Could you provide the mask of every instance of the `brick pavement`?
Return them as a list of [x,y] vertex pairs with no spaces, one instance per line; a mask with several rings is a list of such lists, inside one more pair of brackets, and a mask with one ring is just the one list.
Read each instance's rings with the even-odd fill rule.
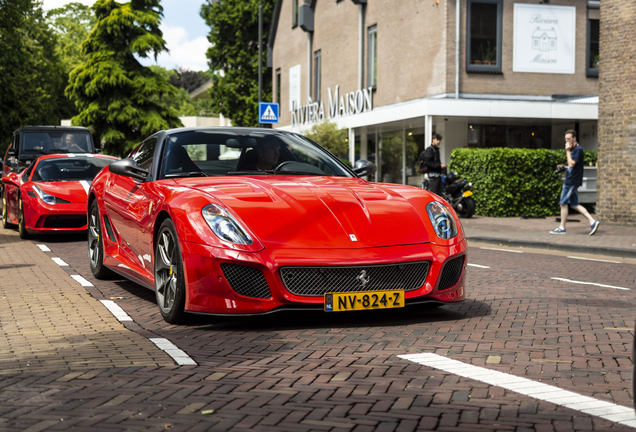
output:
[[61,268],[31,242],[21,241],[16,232],[3,229],[0,233],[0,292],[2,303],[0,310],[0,368],[3,374],[31,370],[50,370],[55,371],[136,366],[173,365],[172,360],[145,338],[127,330],[96,300]]
[[566,228],[568,232],[564,235],[554,235],[548,233],[559,225],[555,217],[548,217],[541,219],[503,218],[497,218],[478,216],[468,219],[462,219],[462,224],[469,240],[514,246],[520,246],[585,253],[593,253],[612,256],[636,258],[636,227],[612,225],[603,222],[594,236],[588,236],[590,228],[585,218],[578,214],[571,214],[568,219],[576,222],[568,222]]
[[[62,256],[74,270],[96,285],[88,291],[97,299],[113,298],[135,321],[118,329],[140,337],[166,337],[194,358],[199,366],[157,366],[135,367],[98,367],[81,371],[31,369],[21,372],[0,374],[0,431],[79,430],[234,430],[244,429],[282,431],[317,430],[381,431],[436,430],[461,431],[488,430],[506,431],[633,430],[601,419],[397,358],[400,353],[433,352],[472,364],[552,384],[588,396],[630,407],[631,332],[636,304],[633,291],[611,291],[579,285],[569,285],[549,279],[555,276],[636,288],[634,267],[626,264],[570,264],[564,257],[538,254],[521,255],[471,247],[468,262],[491,266],[487,269],[468,268],[469,293],[467,302],[437,309],[408,308],[398,313],[326,314],[289,313],[250,318],[199,318],[184,326],[170,326],[160,318],[152,292],[124,280],[95,281],[88,270],[85,241],[81,239],[39,239],[52,249],[51,254],[28,248],[29,263],[41,258],[49,265],[51,256]],[[95,307],[78,306],[68,313],[82,315],[102,306],[95,301]],[[53,267],[51,275],[74,282],[62,268]]]

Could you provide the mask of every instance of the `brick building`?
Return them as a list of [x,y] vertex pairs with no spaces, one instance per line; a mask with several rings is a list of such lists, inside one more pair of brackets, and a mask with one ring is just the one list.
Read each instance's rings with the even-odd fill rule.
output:
[[318,121],[329,120],[349,130],[350,159],[366,158],[378,164],[378,180],[417,185],[416,159],[434,132],[442,134],[442,160],[448,162],[452,149],[460,147],[491,147],[562,148],[564,131],[578,128],[580,141],[585,149],[597,149],[599,0],[374,0],[277,0],[268,45],[268,63],[272,67],[274,101],[280,103],[280,129],[305,131]]
[[599,85],[599,177],[597,210],[602,220],[615,223],[636,225],[636,120],[634,114],[634,107],[636,103],[636,75],[633,64],[636,53],[636,46],[633,40],[636,29],[636,3],[632,0],[617,0],[603,3],[601,33],[602,72]]

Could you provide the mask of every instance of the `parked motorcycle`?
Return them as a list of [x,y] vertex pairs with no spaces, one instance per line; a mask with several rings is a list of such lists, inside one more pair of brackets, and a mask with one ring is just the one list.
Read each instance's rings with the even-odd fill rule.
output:
[[473,216],[475,211],[475,203],[471,189],[472,189],[473,184],[464,179],[457,179],[457,172],[450,172],[442,176],[443,189],[442,196],[455,210],[460,218],[469,218]]

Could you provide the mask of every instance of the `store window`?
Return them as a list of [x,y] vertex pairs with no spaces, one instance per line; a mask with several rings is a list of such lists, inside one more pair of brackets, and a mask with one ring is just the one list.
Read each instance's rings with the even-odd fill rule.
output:
[[321,51],[319,50],[314,53],[314,61],[313,94],[313,102],[320,102],[321,88]]
[[377,25],[374,25],[368,28],[368,69],[367,86],[375,89],[377,86]]
[[281,101],[281,70],[280,68],[276,70],[275,86],[276,84],[276,101],[279,105],[279,110],[282,108],[280,107]]
[[298,26],[299,16],[299,0],[292,0],[292,28],[294,28]]
[[468,0],[467,7],[467,60],[466,71],[471,72],[494,73],[501,73],[502,69],[501,65],[502,57],[501,51],[502,41],[502,18],[503,0]]
[[594,77],[599,77],[599,42],[600,28],[599,26],[600,10],[590,8],[588,9],[587,32],[587,65],[586,70],[587,76]]

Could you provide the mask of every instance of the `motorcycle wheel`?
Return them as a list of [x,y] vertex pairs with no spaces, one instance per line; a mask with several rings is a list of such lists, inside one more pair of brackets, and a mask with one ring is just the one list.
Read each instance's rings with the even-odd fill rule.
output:
[[466,197],[460,201],[457,205],[455,209],[457,213],[460,218],[469,218],[473,216],[475,211],[475,203],[473,197]]

